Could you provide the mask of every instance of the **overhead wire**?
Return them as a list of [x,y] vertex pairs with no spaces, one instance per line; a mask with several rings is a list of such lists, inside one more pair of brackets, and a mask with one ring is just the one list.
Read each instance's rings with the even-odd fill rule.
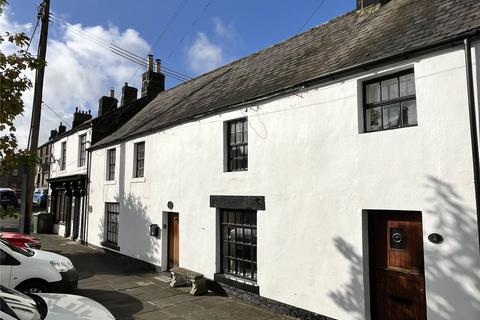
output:
[[42,100],[42,105],[46,106],[52,113],[68,126],[71,128],[73,127],[64,119],[57,113],[54,111],[52,107],[51,107],[43,101]]
[[[155,49],[160,42],[160,41],[173,23],[180,13],[186,4],[187,4],[188,0],[183,0],[177,7],[174,13],[169,20],[162,31],[160,33],[153,45],[147,54],[152,54],[154,49]],[[129,80],[130,82],[137,75],[141,68],[137,68],[139,69],[135,70]],[[169,70],[166,67],[162,66],[164,70],[172,71],[174,70]]]
[[[203,10],[199,13],[190,26],[190,29],[194,27],[198,22],[202,16],[203,16],[210,6],[212,1],[208,1],[203,8]],[[172,49],[166,58],[166,60],[170,59],[172,56],[181,45],[185,39],[187,35],[187,33],[185,33],[180,39],[177,43]]]
[[29,41],[27,47],[25,51],[28,51],[35,35],[37,29],[40,21],[40,17],[37,17],[37,21],[31,36],[29,39]]
[[[94,42],[98,45],[107,49],[113,53],[143,66],[148,66],[144,59],[140,56],[119,46],[112,42],[109,42],[101,38],[86,30],[83,30],[63,19],[53,14],[52,14],[56,20],[64,25],[73,33],[87,40]],[[188,76],[172,69],[162,65],[162,71],[167,75],[180,81],[187,81],[192,78]]]
[[300,33],[303,29],[310,21],[315,15],[325,2],[327,0],[322,0],[312,13],[304,23],[298,30],[296,33],[296,34]]

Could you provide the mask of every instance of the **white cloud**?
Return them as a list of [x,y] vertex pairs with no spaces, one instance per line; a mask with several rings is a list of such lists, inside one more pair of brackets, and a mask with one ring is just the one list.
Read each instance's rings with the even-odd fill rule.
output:
[[213,19],[214,25],[214,29],[217,36],[233,41],[235,40],[236,36],[236,32],[233,23],[230,23],[226,24],[223,20],[218,17],[214,17]]
[[189,67],[196,73],[203,73],[213,69],[220,66],[224,64],[226,60],[223,48],[219,45],[215,44],[210,40],[206,34],[202,32],[198,32],[196,37],[192,45],[188,50],[187,54]]
[[[149,52],[150,47],[137,31],[130,29],[122,31],[115,26],[104,27],[100,26],[86,27],[79,24],[68,27],[51,25],[52,28],[61,28],[57,30],[51,30],[50,35],[60,35],[48,41],[43,100],[70,124],[75,107],[85,110],[90,109],[95,116],[98,108],[98,99],[112,87],[116,88],[116,97],[120,100],[121,87],[125,81],[131,81],[133,85],[138,87],[140,83],[140,77],[137,65],[123,58],[113,54],[96,42],[91,40],[92,37],[100,38],[107,42],[113,42],[123,48],[142,56]],[[25,113],[16,119],[17,135],[21,147],[26,147],[30,125],[31,109],[33,98],[33,89],[24,93],[23,97],[25,106]],[[40,133],[40,143],[47,141],[50,130],[57,128],[61,120],[45,107],[43,106]],[[30,26],[21,26],[13,20],[7,10],[0,18],[0,30],[21,30]],[[26,72],[27,76],[34,80],[34,72]],[[0,49],[4,50],[3,45]]]

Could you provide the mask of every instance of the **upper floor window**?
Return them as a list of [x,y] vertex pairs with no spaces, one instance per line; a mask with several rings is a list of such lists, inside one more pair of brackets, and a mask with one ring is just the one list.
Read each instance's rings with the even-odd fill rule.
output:
[[113,181],[115,178],[115,168],[116,154],[116,150],[114,149],[110,149],[108,150],[107,151],[107,175],[106,180],[111,181]]
[[242,118],[227,122],[226,134],[227,158],[227,171],[243,171],[248,169],[248,123],[246,118]]
[[145,142],[140,142],[135,144],[134,153],[135,151],[134,166],[134,176],[135,178],[140,177],[144,177],[144,167],[145,147]]
[[86,134],[82,134],[84,135],[79,136],[79,161],[78,166],[80,167],[85,166],[86,158]]
[[365,132],[369,132],[383,130],[392,129],[417,125],[416,95],[414,74],[413,70],[408,70],[396,74],[368,81],[363,84],[364,99],[363,112],[365,128]]
[[61,151],[60,168],[61,170],[65,170],[66,166],[66,153],[67,149],[66,146],[66,142],[62,142],[61,145]]

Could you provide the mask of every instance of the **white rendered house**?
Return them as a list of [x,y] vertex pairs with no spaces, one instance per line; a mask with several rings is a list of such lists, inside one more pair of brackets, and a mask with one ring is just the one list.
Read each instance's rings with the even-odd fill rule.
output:
[[[228,292],[251,292],[251,299],[276,305],[291,314],[322,319],[480,319],[480,254],[472,150],[472,132],[469,94],[473,91],[478,102],[480,2],[473,0],[439,1],[390,0],[363,7],[339,17],[274,46],[234,62],[159,94],[156,98],[117,131],[92,146],[86,238],[87,243],[150,263],[164,270],[177,265],[199,272],[221,284]],[[469,67],[473,70],[473,86],[466,85]]]

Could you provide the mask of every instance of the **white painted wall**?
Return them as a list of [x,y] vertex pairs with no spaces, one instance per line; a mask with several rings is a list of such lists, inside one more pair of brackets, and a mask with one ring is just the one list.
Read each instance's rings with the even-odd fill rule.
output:
[[[104,202],[120,202],[120,221],[119,242],[120,252],[158,265],[162,264],[162,240],[148,236],[148,227],[151,223],[166,224],[162,211],[168,211],[167,202],[172,201],[180,219],[180,265],[202,273],[211,279],[217,270],[216,251],[216,210],[209,207],[209,195],[265,195],[266,211],[258,211],[258,284],[262,296],[338,319],[368,319],[368,252],[364,252],[366,244],[362,209],[420,210],[423,214],[426,286],[428,319],[480,319],[480,263],[474,204],[473,179],[463,50],[456,50],[413,61],[398,68],[415,67],[418,126],[388,131],[363,134],[359,132],[359,94],[363,79],[399,69],[384,70],[313,89],[258,105],[187,124],[117,145],[117,177],[114,183],[105,182],[106,149],[93,151],[90,197],[89,242],[98,246],[103,239]],[[249,163],[247,172],[223,172],[223,127],[224,121],[247,115],[249,123]],[[133,144],[139,141],[146,141],[145,179],[133,179]],[[431,244],[426,237],[434,231],[446,237],[442,245]],[[168,237],[165,229],[161,238]]]
[[[81,130],[80,130],[57,141],[53,144],[52,149],[52,155],[55,161],[51,164],[50,171],[50,178],[54,178],[79,174],[87,174],[87,163],[85,160],[85,165],[79,167],[79,137],[84,134],[87,134],[87,148],[91,147],[90,146],[91,138],[91,127]],[[66,161],[66,165],[65,170],[61,170],[61,146],[63,142],[67,142],[66,147],[67,152]]]
[[[77,131],[55,142],[52,147],[52,156],[54,160],[50,166],[50,178],[55,178],[81,174],[87,174],[87,164],[88,152],[86,155],[85,165],[80,166],[79,155],[80,150],[79,137],[86,134],[86,148],[89,149],[91,142],[91,127]],[[62,142],[66,142],[66,163],[65,170],[61,170],[62,146]],[[63,224],[55,224],[53,232],[64,235],[66,226]],[[75,203],[73,201],[72,206],[72,212],[74,212]],[[72,231],[73,229],[73,220],[69,226]],[[48,194],[52,195],[52,190],[50,189]],[[80,212],[82,212],[83,208],[81,203]],[[50,212],[53,212],[54,208],[50,208]]]

